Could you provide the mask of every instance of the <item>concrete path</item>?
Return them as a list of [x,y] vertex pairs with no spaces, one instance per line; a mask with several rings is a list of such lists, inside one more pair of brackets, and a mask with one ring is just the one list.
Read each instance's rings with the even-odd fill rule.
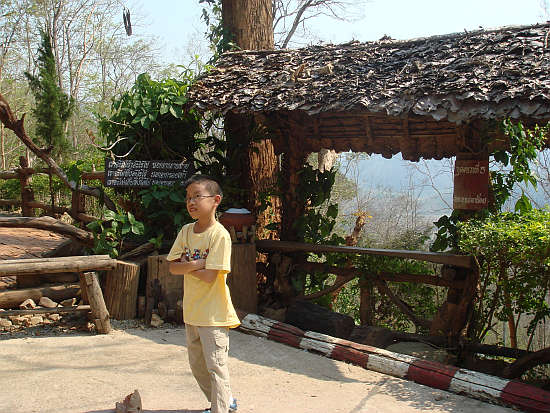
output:
[[[195,383],[188,366],[184,328],[144,329],[115,330],[110,335],[73,335],[13,338],[0,337],[0,413],[78,413],[108,413],[114,410],[115,403],[137,388],[141,394],[144,411],[151,413],[198,413],[208,404]],[[230,367],[234,396],[239,400],[239,413],[374,413],[445,412],[483,413],[514,412],[509,409],[395,378],[236,331],[231,331]]]

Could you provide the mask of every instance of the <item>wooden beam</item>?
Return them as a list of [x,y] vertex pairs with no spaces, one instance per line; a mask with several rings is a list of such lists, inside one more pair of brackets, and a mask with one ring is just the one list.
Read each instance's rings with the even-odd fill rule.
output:
[[81,272],[95,270],[110,270],[116,268],[116,261],[107,255],[97,255],[93,256],[76,256],[66,257],[7,260],[0,261],[0,276],[34,275],[48,273]]
[[445,264],[465,268],[472,268],[473,265],[471,256],[421,251],[379,249],[364,248],[343,246],[319,245],[287,241],[267,240],[260,240],[256,242],[258,252],[270,252],[274,251],[288,253],[306,252],[325,253],[341,253],[388,256],[393,257],[426,261],[441,264]]
[[339,275],[345,277],[351,277],[348,281],[358,276],[361,276],[367,279],[388,281],[393,282],[408,282],[428,284],[436,286],[449,287],[460,289],[464,287],[465,283],[463,280],[459,281],[447,280],[439,277],[426,274],[408,274],[400,273],[400,274],[384,272],[376,274],[370,273],[366,273],[360,269],[356,268],[348,268],[331,266],[323,263],[308,262],[301,264],[297,264],[297,268],[312,272],[320,272]]
[[61,313],[84,312],[90,312],[90,305],[81,305],[79,306],[71,306],[63,307],[47,308],[43,307],[39,308],[22,310],[11,310],[1,311],[0,314],[1,317],[21,315],[35,314],[52,313]]

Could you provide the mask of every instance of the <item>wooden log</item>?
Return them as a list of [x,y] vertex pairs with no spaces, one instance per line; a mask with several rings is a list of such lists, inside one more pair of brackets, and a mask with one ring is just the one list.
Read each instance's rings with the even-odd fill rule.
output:
[[90,305],[80,305],[78,306],[59,307],[53,308],[41,308],[21,310],[8,310],[0,312],[0,317],[31,314],[55,313],[58,314],[62,313],[81,312],[90,312]]
[[232,301],[235,307],[247,312],[253,313],[257,312],[258,299],[256,269],[256,253],[255,244],[247,244],[233,244],[231,256],[231,273],[228,274],[227,281],[231,294]]
[[295,326],[303,330],[309,330],[341,338],[346,338],[350,336],[355,326],[353,318],[349,316],[331,311],[325,308],[306,301],[296,301],[287,309],[285,322]]
[[155,251],[156,247],[155,245],[149,242],[146,243],[141,245],[121,255],[120,258],[122,260],[127,260],[133,258],[139,257],[140,256],[147,255],[152,252]]
[[447,264],[464,268],[472,268],[473,264],[471,256],[421,251],[398,250],[378,249],[364,248],[343,246],[317,245],[297,242],[270,240],[259,240],[256,242],[258,251],[263,252],[270,252],[274,251],[287,253],[308,252],[322,253],[339,252],[354,254],[373,255],[388,256],[393,257],[419,260],[443,264]]
[[83,256],[25,259],[0,261],[0,276],[29,275],[48,273],[56,273],[79,272],[94,270],[110,270],[116,267],[116,261],[107,255],[98,255],[94,256]]
[[93,322],[95,323],[97,331],[102,334],[108,334],[111,329],[109,314],[107,310],[103,296],[96,273],[88,272],[84,274],[85,283],[87,288],[88,297],[90,304]]
[[36,228],[50,231],[67,236],[88,246],[93,246],[94,242],[93,235],[89,232],[55,219],[56,218],[46,217],[33,218],[31,217],[0,217],[0,226],[3,227],[28,228]]
[[139,281],[140,266],[134,263],[122,261],[117,261],[116,268],[107,272],[104,295],[106,306],[112,318],[119,320],[126,320],[136,318],[137,306],[137,297]]
[[47,297],[58,302],[65,299],[76,297],[80,295],[81,289],[79,284],[64,284],[60,285],[53,285],[45,287],[27,289],[9,290],[0,292],[0,308],[7,309],[17,307],[26,299],[30,298],[37,302],[43,297]]
[[77,273],[58,273],[54,274],[25,275],[17,275],[17,288],[25,288],[38,287],[44,285],[44,284],[57,283],[57,284],[62,283],[66,284],[79,282],[79,278]]

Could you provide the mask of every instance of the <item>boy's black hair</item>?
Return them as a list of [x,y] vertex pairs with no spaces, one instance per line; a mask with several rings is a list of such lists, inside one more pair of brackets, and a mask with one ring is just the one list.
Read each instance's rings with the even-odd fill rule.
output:
[[186,180],[183,184],[184,188],[187,189],[187,187],[193,183],[200,183],[204,185],[211,195],[217,195],[224,196],[220,185],[217,180],[212,177],[208,175],[202,174],[194,174]]

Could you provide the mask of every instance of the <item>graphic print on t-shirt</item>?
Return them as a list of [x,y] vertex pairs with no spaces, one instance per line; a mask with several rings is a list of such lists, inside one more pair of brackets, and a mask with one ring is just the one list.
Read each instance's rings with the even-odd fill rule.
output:
[[208,257],[209,249],[206,249],[201,255],[201,253],[200,249],[194,249],[194,251],[192,255],[191,252],[189,248],[188,247],[184,247],[184,254],[188,260],[192,260],[205,259]]

